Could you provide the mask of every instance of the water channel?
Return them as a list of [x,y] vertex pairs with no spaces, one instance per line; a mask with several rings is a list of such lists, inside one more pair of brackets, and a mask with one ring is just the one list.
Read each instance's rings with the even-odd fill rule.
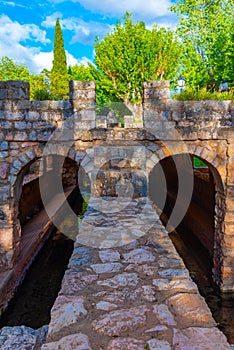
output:
[[[73,241],[62,234],[56,230],[48,239],[29,269],[22,284],[18,289],[10,303],[0,319],[0,327],[9,326],[25,325],[35,329],[37,329],[44,325],[49,324],[50,320],[50,312],[61,286],[61,282],[73,250]],[[205,299],[219,327],[227,337],[230,343],[234,344],[234,295],[223,299],[214,286],[211,275],[212,261],[208,252],[201,244],[194,234],[188,231],[184,232],[180,229],[171,233],[170,236],[178,252],[184,261],[186,266],[190,272],[191,277],[198,286],[200,293]]]
[[197,285],[200,293],[205,299],[219,328],[226,336],[230,344],[234,344],[234,295],[227,295],[223,298],[215,286],[213,282],[211,274],[212,268],[212,260],[208,252],[192,232],[177,230],[171,233],[170,237],[176,249],[183,260],[193,280]]
[[30,267],[23,282],[19,287],[0,320],[0,328],[6,326],[19,326],[24,325],[32,328],[37,329],[44,325],[49,324],[50,318],[50,312],[61,286],[61,282],[68,264],[68,262],[73,250],[73,246],[74,242],[56,230],[55,230],[53,234],[50,236]]

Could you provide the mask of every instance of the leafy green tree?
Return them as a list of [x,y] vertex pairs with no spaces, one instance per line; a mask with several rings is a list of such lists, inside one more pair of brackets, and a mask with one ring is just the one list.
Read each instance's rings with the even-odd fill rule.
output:
[[182,65],[183,67],[182,75],[185,77],[187,85],[193,88],[198,88],[205,87],[211,90],[216,90],[222,81],[226,80],[233,84],[234,78],[234,31],[233,16],[234,0],[177,0],[175,5],[171,9],[180,17],[177,32],[178,36],[183,43]]
[[151,30],[146,28],[145,24],[142,22],[133,23],[131,14],[126,13],[123,18],[123,23],[117,22],[113,32],[109,33],[102,39],[97,39],[95,46],[96,57],[95,61],[98,71],[102,72],[108,80],[107,88],[118,98],[122,99],[131,110],[131,104],[141,102],[143,89],[142,85],[144,81],[168,79],[174,79],[178,72],[179,64],[179,53],[180,47],[171,30],[163,28],[158,28],[156,24]]
[[59,98],[63,98],[68,94],[69,90],[69,85],[68,83],[69,79],[69,75],[67,70],[67,66],[66,55],[64,47],[64,41],[61,26],[58,18],[56,21],[54,41],[54,55],[53,64],[50,76],[51,86],[51,91],[52,95],[56,96]]
[[17,63],[12,59],[6,56],[2,56],[0,60],[0,80],[4,81],[9,80],[20,80],[29,81],[30,75],[30,73],[27,67],[22,64]]
[[26,81],[30,83],[30,98],[33,99],[37,99],[38,91],[43,91],[44,95],[48,88],[48,82],[47,84],[46,78],[44,74],[35,75],[34,73],[30,72],[28,68],[22,64],[19,64],[9,57],[3,56],[0,60],[0,80],[4,81],[9,80],[21,80]]
[[99,105],[114,102],[120,101],[121,100],[116,97],[115,92],[112,86],[112,81],[101,71],[97,69],[94,65],[90,63],[86,66],[82,64],[69,67],[69,72],[71,79],[75,80],[86,81],[95,81],[96,85],[96,92],[97,104]]

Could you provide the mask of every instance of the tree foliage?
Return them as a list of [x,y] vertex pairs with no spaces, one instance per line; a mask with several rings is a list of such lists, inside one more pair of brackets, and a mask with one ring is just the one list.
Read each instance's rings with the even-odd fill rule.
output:
[[13,59],[6,57],[8,56],[2,56],[0,60],[0,80],[4,81],[9,80],[23,80],[25,81],[29,79],[30,75],[30,73],[27,67],[22,64],[20,64],[16,63]]
[[48,87],[48,86],[45,75],[41,73],[41,74],[37,75],[31,72],[30,72],[28,68],[22,64],[19,64],[9,57],[4,56],[0,58],[0,80],[4,81],[9,80],[21,80],[26,81],[30,83],[30,98],[33,99],[37,99],[38,91],[47,91]]
[[94,65],[90,63],[86,66],[82,64],[69,67],[69,72],[71,79],[75,80],[86,81],[95,81],[96,85],[96,96],[97,104],[99,105],[108,103],[112,102],[116,102],[120,101],[116,96],[112,85],[112,81],[101,71],[97,69]]
[[68,86],[69,77],[67,69],[66,52],[65,54],[64,44],[64,41],[61,26],[58,18],[57,17],[55,29],[54,44],[54,56],[52,69],[50,74],[51,90],[52,95],[58,96],[59,98],[63,98],[64,96],[68,94],[69,90],[69,84]]
[[95,61],[98,71],[102,72],[106,79],[106,85],[113,95],[121,99],[127,104],[141,101],[142,95],[142,86],[144,81],[168,79],[173,79],[178,71],[179,45],[175,39],[172,31],[164,28],[158,28],[155,24],[152,30],[146,28],[145,24],[142,22],[133,23],[131,15],[126,13],[123,19],[123,23],[117,22],[113,32],[109,33],[102,39],[97,39],[95,46],[95,50],[96,56]]
[[206,87],[211,90],[217,89],[220,83],[226,80],[233,84],[234,78],[234,25],[233,20],[234,0],[177,0],[175,5],[171,9],[180,17],[177,31],[178,37],[183,41],[183,47],[182,64],[183,68],[182,75],[186,78],[187,86],[195,88]]

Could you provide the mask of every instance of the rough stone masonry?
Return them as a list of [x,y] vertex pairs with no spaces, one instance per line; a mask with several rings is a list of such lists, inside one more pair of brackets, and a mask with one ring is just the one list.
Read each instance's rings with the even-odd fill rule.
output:
[[[29,101],[29,84],[18,81],[0,82],[0,252],[2,308],[6,307],[14,289],[22,278],[30,261],[19,271],[16,263],[23,254],[22,247],[21,227],[18,219],[19,201],[22,189],[23,179],[27,166],[42,157],[45,146],[51,135],[72,117],[72,146],[67,150],[67,136],[58,143],[53,145],[53,151],[69,157],[82,166],[90,177],[96,172],[95,180],[105,178],[108,170],[99,168],[103,163],[100,151],[104,152],[114,146],[119,149],[121,154],[128,154],[134,148],[145,152],[144,163],[138,163],[131,154],[132,163],[126,162],[117,170],[120,177],[134,169],[142,180],[144,173],[147,184],[149,174],[158,162],[172,154],[192,154],[205,161],[213,175],[215,184],[214,244],[213,259],[214,263],[213,277],[223,292],[234,291],[234,161],[233,133],[234,101],[173,101],[169,99],[169,81],[144,83],[144,96],[142,121],[125,128],[102,128],[98,127],[95,109],[95,84],[91,82],[70,82],[70,101]],[[90,255],[86,249],[83,259],[78,255],[77,261],[83,261],[80,272],[76,265],[70,266],[64,278],[63,287],[52,311],[52,319],[45,349],[68,341],[76,349],[93,349],[96,335],[100,346],[108,346],[108,349],[126,349],[126,343],[129,349],[147,347],[152,348],[182,348],[187,346],[190,339],[207,342],[208,337],[215,344],[221,344],[219,349],[228,347],[224,337],[214,326],[214,322],[206,305],[189,278],[180,259],[175,253],[163,227],[156,221],[158,228],[153,234],[155,239],[145,236],[136,241],[135,246],[126,246],[103,253],[91,250]],[[68,275],[76,271],[79,281],[83,281],[81,290],[76,290],[67,296],[63,290]],[[91,295],[98,294],[90,304],[83,292],[91,288]],[[84,332],[83,324],[89,325],[91,337]],[[170,247],[170,257],[162,244],[161,239]],[[201,318],[193,308],[193,300],[198,309],[201,307]],[[117,256],[112,260],[105,259],[104,254]],[[156,328],[148,338],[147,330],[151,334],[151,323]],[[110,171],[116,173],[115,165],[110,164]],[[136,238],[138,225],[129,223],[131,228],[136,228]],[[164,255],[165,264],[158,264]],[[62,325],[63,321],[70,326],[66,329]],[[73,338],[76,329],[79,329],[79,334]],[[128,300],[124,308],[121,300]],[[162,316],[170,320],[162,323]],[[143,197],[148,194],[143,192],[139,194]],[[78,244],[75,249],[84,249]],[[134,303],[139,297],[139,305]],[[204,343],[197,344],[201,349]],[[104,194],[96,193],[96,197]],[[93,182],[93,189],[97,188]]]

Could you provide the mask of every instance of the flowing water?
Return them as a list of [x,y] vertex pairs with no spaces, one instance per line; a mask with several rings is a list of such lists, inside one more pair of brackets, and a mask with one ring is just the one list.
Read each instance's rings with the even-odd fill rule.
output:
[[50,320],[50,312],[61,286],[61,282],[68,264],[68,262],[73,250],[73,242],[58,231],[55,231],[45,244],[37,256],[29,269],[23,282],[19,287],[0,320],[0,328],[6,326],[19,326],[24,325],[32,328],[37,329],[44,325],[48,324]]

